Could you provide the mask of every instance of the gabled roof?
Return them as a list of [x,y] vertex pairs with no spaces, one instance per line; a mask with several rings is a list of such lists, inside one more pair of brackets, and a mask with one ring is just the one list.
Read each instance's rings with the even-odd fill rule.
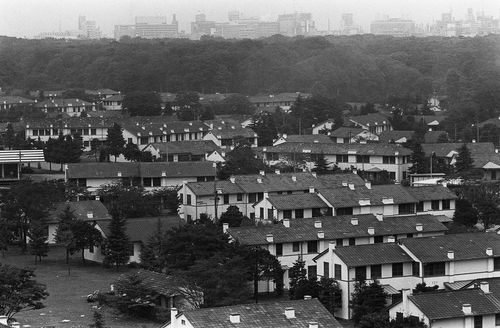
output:
[[189,182],[186,186],[197,196],[202,196],[213,195],[217,191],[221,194],[234,194],[243,193],[243,190],[236,184],[229,181],[223,180],[217,180],[219,181],[205,182]]
[[390,142],[394,142],[403,138],[405,138],[408,140],[412,139],[414,137],[415,131],[411,131],[391,130],[386,130],[388,131],[384,131],[379,134],[379,141],[388,143]]
[[115,94],[111,96],[103,99],[103,101],[123,101],[124,97],[125,99],[124,95],[119,94]]
[[365,126],[389,125],[391,125],[389,118],[382,114],[378,113],[371,113],[366,115],[354,116],[350,117],[348,120],[354,124],[357,124]]
[[25,127],[33,129],[34,128],[47,128],[45,129],[54,128],[58,129],[67,128],[92,128],[108,128],[112,126],[116,120],[111,118],[93,117],[78,117],[68,117],[60,119],[43,119],[29,120],[25,121]]
[[[490,161],[490,156],[494,161],[498,155],[495,152],[495,147],[493,143],[489,142],[479,142],[475,143],[468,143],[466,144],[471,154],[471,158],[473,159],[473,167],[480,168]],[[436,157],[452,157],[453,154],[458,154],[458,150],[463,146],[463,143],[424,143],[421,145],[425,155],[429,157],[431,153],[434,153]]]
[[415,123],[424,122],[425,124],[429,124],[430,123],[435,122],[439,123],[446,119],[446,116],[444,115],[415,115],[414,118]]
[[276,153],[281,153],[285,154],[292,153],[303,153],[332,155],[343,154],[363,155],[394,156],[407,156],[411,155],[411,150],[400,145],[401,144],[373,143],[365,144],[357,143],[343,144],[335,143],[331,144],[311,143],[283,143],[278,145],[270,147],[263,147],[261,152]]
[[263,95],[251,96],[247,99],[252,103],[262,103],[287,102],[295,102],[299,96],[302,98],[307,98],[311,96],[311,94],[306,93],[302,93],[296,92],[298,93],[281,93],[273,95]]
[[[182,313],[194,328],[229,328],[233,327],[250,328],[260,328],[264,327],[283,328],[301,328],[308,327],[310,322],[317,322],[319,328],[340,328],[342,327],[328,310],[316,299],[309,300],[293,300],[274,302],[263,302],[256,304],[252,303],[212,308],[204,308],[187,311]],[[287,319],[285,315],[285,309],[291,307],[295,309],[295,318],[291,319]],[[240,314],[240,323],[236,324],[230,323],[229,318],[231,314]]]
[[150,145],[156,149],[160,154],[170,155],[175,154],[181,154],[204,155],[220,149],[212,140],[192,140],[190,141],[176,141],[164,143],[151,143]]
[[311,135],[284,135],[278,139],[283,140],[288,143],[313,143],[332,144],[333,142],[330,137],[326,135],[321,134]]
[[442,135],[448,136],[448,133],[445,131],[429,131],[425,133],[424,138],[424,142],[427,143],[437,143],[439,139],[441,136]]
[[108,88],[100,88],[102,89],[90,90],[85,90],[85,93],[93,95],[100,95],[98,94],[105,95],[115,95],[119,94],[119,92]]
[[179,287],[177,284],[176,279],[172,276],[162,273],[155,272],[141,269],[135,272],[124,274],[120,276],[119,280],[125,279],[132,274],[136,275],[141,281],[143,285],[147,288],[156,292],[161,295],[168,296],[174,296],[179,295]]
[[412,258],[396,243],[379,243],[373,244],[343,247],[338,247],[333,251],[348,267],[352,267],[372,265],[398,263],[413,262]]
[[95,200],[88,200],[86,201],[60,202],[55,205],[54,209],[50,211],[48,218],[48,223],[55,223],[59,221],[59,215],[65,211],[68,206],[77,219],[85,221],[104,220],[111,219],[107,209],[101,201]]
[[56,99],[51,99],[42,101],[37,103],[34,107],[41,108],[50,107],[48,108],[56,107],[65,107],[86,106],[92,106],[93,104],[89,102],[80,99],[72,98],[65,98],[67,99],[59,98],[54,98]]
[[491,294],[486,294],[480,289],[468,289],[466,290],[432,292],[410,295],[409,300],[417,306],[431,321],[443,319],[457,318],[466,316],[462,310],[463,304],[471,304],[472,313],[468,315],[483,315],[500,313],[500,308],[498,299]]
[[437,200],[444,199],[457,199],[457,195],[452,191],[448,188],[441,185],[430,185],[432,186],[411,187],[407,187],[407,191],[414,197],[419,201]]
[[[301,241],[318,240],[317,231],[324,231],[324,240],[331,240],[375,236],[388,236],[417,233],[416,224],[422,224],[422,232],[426,233],[431,232],[443,232],[448,229],[433,215],[418,215],[399,217],[384,217],[383,221],[379,221],[373,214],[363,214],[361,215],[352,215],[328,217],[299,219],[294,219],[290,220],[290,227],[285,227],[282,223],[257,226],[234,227],[229,229],[228,233],[242,244],[253,245],[265,245],[268,243],[266,239],[267,234],[273,234],[274,243],[280,243]],[[321,222],[321,228],[315,228],[315,222]],[[374,228],[374,235],[368,233],[368,228]],[[353,225],[352,218],[358,218],[357,225]]]
[[448,251],[454,251],[454,261],[480,259],[489,257],[486,253],[486,248],[491,248],[494,254],[500,254],[500,235],[493,233],[467,233],[463,234],[452,234],[440,236],[409,239],[405,239],[401,241],[402,245],[415,255],[418,259],[424,263],[450,261],[447,255]]
[[278,210],[306,209],[315,208],[326,208],[329,206],[322,201],[320,197],[315,193],[302,193],[304,194],[281,195],[269,195],[268,200],[272,205],[272,206]]
[[495,117],[482,122],[478,124],[480,128],[481,128],[489,124],[494,125],[498,127],[500,127],[500,117]]
[[331,137],[342,138],[352,138],[365,131],[367,131],[362,128],[352,127],[339,127],[339,128],[331,132],[330,135]]
[[144,137],[152,135],[152,136],[167,135],[182,133],[180,134],[191,132],[206,132],[210,129],[207,125],[202,122],[196,121],[171,121],[166,123],[158,122],[141,122],[137,121],[135,122],[129,121],[127,122],[123,122],[122,127],[125,130],[134,135]]
[[0,105],[7,104],[11,105],[18,104],[31,104],[35,103],[35,101],[31,99],[23,98],[25,97],[15,96],[1,96],[0,94]]
[[232,126],[228,128],[220,127],[216,129],[211,130],[209,133],[213,134],[218,139],[231,139],[240,136],[242,136],[246,138],[252,138],[257,136],[257,135],[252,129],[248,128],[243,128],[240,126]]
[[[163,217],[155,217],[133,218],[126,219],[126,231],[131,242],[139,242],[146,243],[152,235],[158,231],[158,223],[160,223],[163,231],[166,231],[176,227],[182,226],[186,223],[177,216],[167,216]],[[110,232],[109,227],[111,220],[101,220],[96,222],[102,230],[105,236],[109,235]]]
[[168,178],[183,177],[214,176],[215,174],[212,162],[200,161],[202,162],[142,162],[138,163],[134,162],[116,162],[76,163],[68,164],[67,176],[69,179],[82,178],[110,178],[133,177],[164,177]]

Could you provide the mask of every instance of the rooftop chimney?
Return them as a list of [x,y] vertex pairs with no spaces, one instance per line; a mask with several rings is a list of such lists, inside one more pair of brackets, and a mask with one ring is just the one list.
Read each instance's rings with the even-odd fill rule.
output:
[[344,187],[348,185],[349,184],[345,181],[342,181],[342,186],[344,186]]
[[283,218],[283,223],[284,227],[289,228],[290,226],[290,219],[286,218],[284,220]]
[[317,228],[322,228],[322,221],[317,220],[317,221],[314,222],[314,227]]
[[[333,250],[332,251],[336,249],[336,241],[329,241],[329,245],[328,246],[329,250]],[[341,244],[340,246],[342,246]]]
[[230,177],[230,182],[234,184],[235,182],[235,177],[233,176]]
[[309,193],[312,193],[310,194],[315,193],[315,189],[314,186],[310,186],[309,189]]
[[447,253],[447,257],[451,260],[453,260],[455,256],[454,251],[449,250]]
[[355,190],[355,188],[354,184],[350,183],[351,184],[348,184],[349,189],[351,190]]
[[178,313],[178,309],[174,307],[170,309],[170,311],[171,323],[175,323],[175,320]]
[[292,176],[292,181],[295,182],[297,181],[297,177],[296,176]]
[[471,315],[472,313],[472,309],[471,304],[463,304],[462,307],[462,312],[466,315]]
[[355,226],[357,226],[359,222],[358,218],[351,218],[351,224]]
[[318,322],[309,322],[308,327],[309,328],[318,328],[319,326]]
[[312,176],[315,178],[317,178],[317,173],[315,172],[311,172]]
[[240,314],[235,313],[231,313],[233,314],[230,314],[229,319],[231,323],[240,323],[241,321]]
[[368,231],[367,231],[369,235],[374,235],[375,233],[375,228],[373,227],[368,227]]
[[485,281],[481,281],[483,282],[480,282],[480,286],[481,290],[485,293],[490,293],[489,283]]
[[269,243],[273,243],[274,241],[274,239],[273,234],[267,234],[266,237],[266,241]]
[[423,229],[423,225],[421,223],[417,223],[416,226],[416,230],[418,231],[422,231]]
[[489,256],[493,256],[493,252],[492,248],[487,248],[486,250],[486,254]]
[[312,296],[308,295],[304,295],[304,300],[311,300],[312,298]]
[[166,171],[162,171],[161,176],[164,177],[166,176]]
[[120,177],[122,176],[122,172],[118,171],[120,172],[117,172],[117,176]]
[[317,234],[318,239],[324,239],[325,236],[323,231],[318,231]]
[[98,195],[96,195],[95,198],[96,201],[100,201],[100,196]]
[[87,218],[89,219],[93,219],[94,217],[94,215],[92,211],[88,211],[87,214]]
[[8,326],[8,317],[6,316],[2,316],[4,315],[0,316],[0,324],[7,326]]
[[295,309],[292,307],[289,307],[285,308],[285,315],[287,319],[291,319],[295,318]]
[[223,223],[223,233],[226,233],[229,228],[229,223]]
[[371,189],[372,187],[371,182],[367,181],[366,180],[365,185],[367,189]]
[[383,221],[383,214],[378,213],[376,214],[375,215],[376,219],[381,222]]
[[257,178],[257,182],[260,183],[262,183],[262,178],[258,177],[260,178]]

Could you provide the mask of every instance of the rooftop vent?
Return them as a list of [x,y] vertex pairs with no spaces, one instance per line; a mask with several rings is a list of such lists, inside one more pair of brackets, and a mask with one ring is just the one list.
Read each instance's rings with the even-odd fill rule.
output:
[[230,314],[229,319],[231,323],[239,323],[241,322],[241,318],[240,314],[235,313],[231,313],[233,314]]
[[295,309],[292,307],[289,307],[285,308],[285,315],[287,319],[291,319],[295,318]]

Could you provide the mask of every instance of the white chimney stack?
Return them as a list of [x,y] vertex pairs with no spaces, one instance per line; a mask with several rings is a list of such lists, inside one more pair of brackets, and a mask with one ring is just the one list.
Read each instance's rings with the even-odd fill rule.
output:
[[314,227],[317,228],[322,228],[322,221],[317,220],[317,221],[314,222]]
[[304,300],[311,300],[312,298],[312,296],[308,295],[304,295]]
[[232,315],[231,313],[229,319],[231,323],[240,323],[241,321],[240,314],[234,313]]
[[481,281],[483,282],[480,282],[480,286],[481,290],[485,293],[490,293],[489,283],[485,281]]
[[423,229],[423,225],[421,223],[417,223],[416,226],[416,230],[418,231],[422,231]]
[[293,176],[291,177],[293,182],[296,182],[297,181],[297,177],[295,176]]
[[173,323],[173,325],[175,325],[176,319],[177,314],[178,316],[178,309],[174,307],[170,309],[171,323]]
[[462,312],[466,315],[471,315],[472,313],[472,309],[471,304],[463,304],[462,307]]
[[492,248],[487,248],[486,250],[486,254],[489,256],[493,256],[493,252]]
[[309,322],[308,327],[309,328],[318,328],[319,326],[320,325],[316,322]]
[[351,218],[351,223],[353,226],[357,226],[359,222],[358,218]]
[[375,228],[373,227],[368,227],[368,234],[370,235],[374,235],[375,233]]
[[269,243],[273,243],[274,241],[274,239],[273,234],[267,234],[266,237],[266,241]]
[[260,170],[259,173],[260,175],[264,176],[265,175],[265,171],[264,170]]
[[290,219],[286,218],[284,220],[283,218],[283,223],[284,227],[289,228],[290,226]]
[[383,221],[383,214],[378,213],[376,214],[375,215],[376,219],[381,222]]
[[280,175],[281,173],[279,169],[276,169],[275,172],[275,174]]
[[[336,242],[334,241],[330,241],[328,247],[330,251],[332,251],[336,249]],[[341,244],[340,246],[342,246]]]
[[289,307],[285,308],[285,315],[287,319],[291,319],[295,318],[295,309],[292,307]]
[[318,239],[323,239],[325,238],[324,231],[318,231],[317,234]]
[[365,185],[367,189],[372,189],[372,185],[371,182],[367,181],[366,180]]
[[454,258],[454,251],[450,250],[447,252],[447,257],[451,260],[455,259]]
[[348,184],[349,189],[351,190],[355,190],[355,188],[354,184],[350,183],[351,184]]
[[315,194],[315,188],[312,186],[310,186],[309,189],[309,193],[313,194],[314,192]]
[[343,187],[348,186],[348,183],[346,181],[342,181],[342,186],[345,186]]
[[235,182],[235,177],[233,176],[230,177],[230,182],[234,184]]

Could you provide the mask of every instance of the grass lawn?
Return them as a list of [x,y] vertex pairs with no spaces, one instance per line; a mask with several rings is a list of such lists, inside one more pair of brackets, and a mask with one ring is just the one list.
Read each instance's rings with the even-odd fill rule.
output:
[[[129,271],[125,269],[118,271],[107,269],[92,263],[83,265],[79,253],[71,257],[71,273],[69,277],[65,257],[64,250],[60,248],[51,248],[47,258],[43,258],[41,264],[34,265],[34,257],[30,255],[22,255],[19,250],[13,249],[6,253],[5,257],[0,259],[1,263],[9,264],[19,267],[29,267],[35,270],[36,280],[47,285],[47,290],[50,294],[44,302],[46,308],[18,313],[15,317],[23,325],[31,325],[31,327],[86,327],[93,322],[93,306],[98,304],[86,302],[86,296],[95,290],[108,291],[110,285],[120,275]],[[124,316],[111,310],[104,310],[106,326],[110,327],[137,328],[147,328],[158,327],[160,324],[141,319],[137,319]],[[68,322],[61,322],[64,320],[71,320]]]

